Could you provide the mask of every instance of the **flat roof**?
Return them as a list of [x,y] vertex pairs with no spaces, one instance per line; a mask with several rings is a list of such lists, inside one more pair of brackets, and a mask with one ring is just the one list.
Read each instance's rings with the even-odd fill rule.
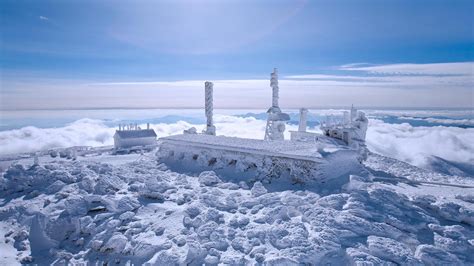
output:
[[117,130],[115,134],[116,134],[121,138],[137,138],[154,137],[156,138],[157,136],[154,130],[152,129],[143,129],[141,130]]
[[345,145],[341,145],[336,141],[321,135],[321,141],[308,142],[292,141],[287,140],[279,141],[269,141],[254,139],[220,136],[215,136],[203,134],[181,134],[160,138],[161,141],[168,142],[179,145],[183,145],[220,150],[234,151],[255,154],[283,157],[306,160],[318,161],[326,154],[334,152],[339,150],[348,149]]

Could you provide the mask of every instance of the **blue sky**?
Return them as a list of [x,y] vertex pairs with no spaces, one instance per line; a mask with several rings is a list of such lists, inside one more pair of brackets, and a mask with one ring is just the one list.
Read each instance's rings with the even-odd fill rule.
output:
[[[222,86],[220,107],[260,107],[267,104],[270,90],[265,82],[274,66],[280,68],[281,79],[288,79],[287,83],[294,93],[287,92],[288,107],[295,107],[303,96],[315,97],[306,101],[309,106],[340,106],[352,102],[369,106],[409,106],[403,99],[416,98],[409,104],[416,106],[467,107],[473,104],[473,86],[472,67],[474,44],[473,1],[391,1],[366,0],[356,1],[278,1],[110,1],[15,1],[5,0],[0,2],[1,30],[1,96],[2,109],[28,108],[95,107],[196,107],[201,105],[200,94],[202,80],[213,80],[227,84],[237,80],[242,86]],[[257,94],[255,101],[237,100],[240,91]],[[377,76],[390,84],[377,83],[376,89],[369,89]],[[435,99],[449,94],[456,93],[442,101]],[[385,71],[384,66],[390,69],[396,66],[398,72]],[[356,84],[346,84],[348,75]],[[377,72],[363,67],[378,67]],[[327,86],[333,87],[336,92],[328,91]],[[302,89],[301,79],[307,82]],[[420,79],[414,82],[414,73]],[[360,83],[360,77],[367,77]]]

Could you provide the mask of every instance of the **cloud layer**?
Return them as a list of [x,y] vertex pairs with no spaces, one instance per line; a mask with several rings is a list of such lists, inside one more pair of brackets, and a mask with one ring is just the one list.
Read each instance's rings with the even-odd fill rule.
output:
[[450,161],[464,163],[474,163],[474,144],[472,141],[474,138],[474,128],[465,129],[456,127],[446,127],[442,126],[432,127],[414,127],[406,123],[400,124],[388,124],[376,119],[371,119],[369,125],[367,136],[367,144],[370,150],[391,157],[422,167],[426,165],[430,156],[436,156]]
[[[377,119],[371,119],[367,135],[367,145],[371,151],[402,160],[418,166],[424,167],[433,155],[449,161],[470,164],[474,163],[474,128],[465,129],[456,127],[414,127],[408,124],[389,124]],[[25,127],[21,129],[0,132],[1,155],[16,153],[30,152],[52,148],[75,146],[92,146],[113,145],[114,128],[106,126],[101,120],[81,119],[64,127],[41,129],[34,127]],[[250,117],[240,117],[225,115],[215,115],[215,121],[218,135],[234,136],[239,137],[263,139],[266,121]],[[202,124],[193,124],[182,121],[174,123],[161,123],[152,125],[159,137],[180,133],[184,130],[194,126],[200,131],[206,126]],[[288,125],[287,130],[297,130],[297,125]],[[317,131],[314,127],[311,131]],[[287,133],[286,138],[290,138]]]

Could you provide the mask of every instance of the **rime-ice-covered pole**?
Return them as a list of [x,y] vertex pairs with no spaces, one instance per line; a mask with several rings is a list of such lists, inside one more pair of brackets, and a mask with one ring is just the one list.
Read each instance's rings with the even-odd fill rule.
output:
[[300,111],[300,115],[299,126],[298,131],[301,132],[306,132],[307,124],[307,114],[308,110],[305,108],[301,108]]
[[272,87],[272,107],[280,108],[279,107],[279,102],[278,104],[279,96],[278,75],[278,73],[277,68],[274,68],[274,70],[271,74],[270,86]]
[[350,122],[353,123],[357,116],[357,109],[353,107],[355,106],[353,105],[351,106],[350,115]]
[[205,85],[205,113],[207,121],[207,127],[205,133],[209,135],[215,135],[215,127],[213,124],[213,83],[206,80]]
[[284,140],[285,122],[289,120],[289,115],[281,112],[278,101],[279,100],[279,96],[278,77],[277,68],[274,68],[274,71],[271,73],[270,86],[272,89],[272,105],[267,112],[268,116],[264,140]]

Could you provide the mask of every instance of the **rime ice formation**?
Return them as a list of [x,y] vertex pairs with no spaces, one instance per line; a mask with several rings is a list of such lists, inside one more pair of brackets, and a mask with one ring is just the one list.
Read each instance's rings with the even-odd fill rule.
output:
[[357,146],[364,145],[365,141],[366,133],[368,125],[368,120],[363,111],[357,111],[352,105],[350,115],[350,119],[348,119],[348,112],[345,111],[343,114],[343,119],[342,123],[334,123],[329,117],[325,123],[321,125],[321,129],[324,133],[327,136],[343,140],[347,145]]
[[[474,180],[469,177],[447,175],[427,171],[397,160],[367,152],[365,141],[368,121],[364,114],[352,107],[350,112],[344,112],[342,124],[329,119],[321,128],[324,135],[306,131],[306,109],[301,109],[298,131],[292,131],[290,140],[268,138],[263,140],[216,136],[212,118],[212,83],[205,84],[207,128],[201,135],[193,126],[182,134],[160,138],[158,145],[153,139],[153,152],[147,152],[142,145],[140,153],[131,153],[133,146],[120,156],[113,147],[74,147],[24,156],[0,157],[0,265],[30,264],[45,265],[112,265],[362,265],[474,265]],[[269,128],[286,121],[278,106],[278,85],[276,71],[272,74],[273,104],[269,111]],[[144,131],[135,125],[119,125],[120,138],[140,138]]]
[[[308,110],[303,107],[300,111],[300,119],[299,130],[291,133],[291,140],[284,140],[285,121],[289,120],[289,115],[281,112],[278,102],[279,98],[278,75],[276,67],[271,75],[270,85],[273,89],[272,106],[268,111],[268,117],[264,140],[233,138],[222,136],[215,136],[215,127],[212,120],[213,82],[205,82],[205,112],[207,119],[207,126],[202,134],[196,134],[196,130],[192,128],[184,131],[182,135],[176,135],[160,138],[161,143],[156,154],[159,161],[180,171],[187,171],[184,169],[224,171],[242,174],[261,180],[265,179],[269,180],[283,176],[292,183],[318,182],[322,183],[339,177],[350,172],[356,172],[362,161],[366,159],[365,138],[365,132],[367,128],[367,120],[363,114],[356,120],[338,127],[331,125],[326,128],[331,134],[324,135],[306,132],[306,118]],[[356,112],[353,107],[350,112]]]
[[264,140],[284,140],[285,122],[289,120],[289,115],[281,112],[278,101],[279,101],[278,71],[275,67],[274,70],[271,74],[270,86],[272,87],[272,106],[267,110],[268,116],[265,134]]
[[205,113],[207,122],[206,123],[206,127],[205,134],[211,135],[215,135],[216,133],[216,129],[213,123],[213,83],[211,82],[206,81],[205,84]]
[[366,134],[368,126],[368,120],[366,117],[364,112],[358,111],[357,116],[357,118],[353,121],[352,125],[354,129],[354,134],[353,139],[356,139],[360,141],[365,141],[366,137]]
[[211,170],[240,176],[242,181],[249,177],[260,180],[271,180],[283,177],[288,183],[325,182],[331,180],[360,168],[361,159],[359,153],[349,148],[343,148],[344,144],[332,138],[321,136],[318,142],[297,142],[287,141],[271,142],[263,140],[218,136],[183,134],[160,138],[161,144],[157,154],[158,160],[164,163],[177,171],[196,170]]
[[[311,185],[285,185],[277,179],[230,182],[229,176],[212,171],[200,172],[193,176],[175,172],[155,160],[151,153],[115,156],[106,154],[83,157],[79,155],[77,161],[41,156],[39,165],[33,166],[33,157],[14,162],[0,176],[0,264],[15,265],[19,263],[45,265],[70,264],[167,265],[240,264],[286,265],[290,264],[325,265],[349,264],[354,265],[470,265],[474,263],[474,200],[468,196],[474,194],[474,182],[468,178],[452,180],[449,176],[439,177],[446,183],[424,184],[430,177],[425,171],[398,161],[380,156],[369,155],[370,168],[362,169],[358,174],[348,175],[338,183]],[[409,179],[404,177],[407,168],[411,168]]]
[[300,111],[300,115],[299,126],[298,131],[301,132],[306,132],[307,124],[307,116],[308,110],[305,108],[301,108]]

